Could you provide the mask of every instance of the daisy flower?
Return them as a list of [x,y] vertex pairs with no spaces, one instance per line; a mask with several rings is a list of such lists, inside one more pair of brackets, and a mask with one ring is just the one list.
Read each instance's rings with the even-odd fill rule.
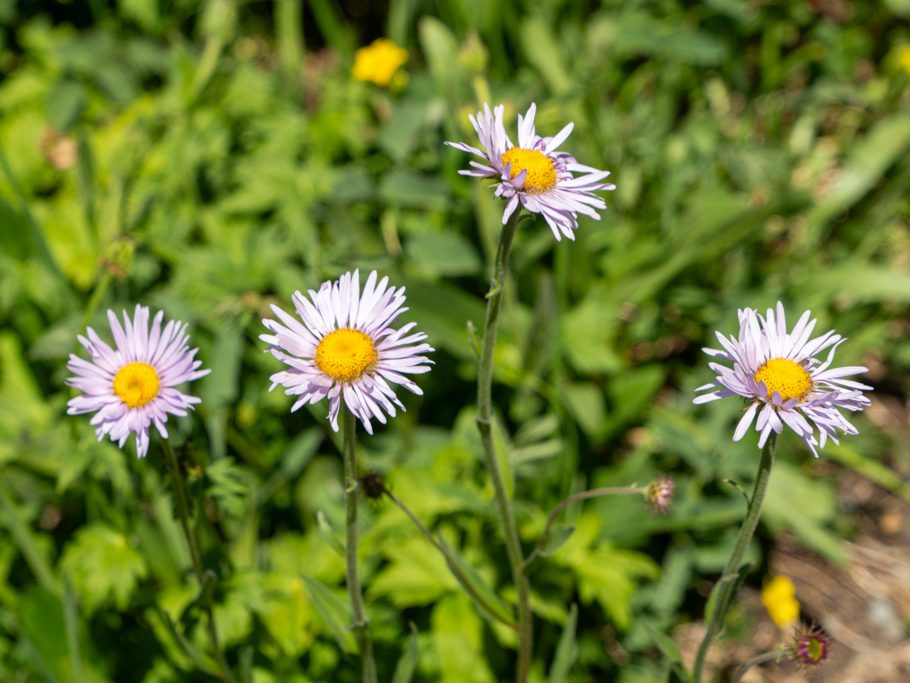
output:
[[329,398],[329,423],[338,432],[338,417],[342,398],[348,409],[363,423],[367,432],[372,434],[371,418],[386,424],[386,415],[396,416],[396,407],[404,410],[391,385],[398,384],[418,395],[423,393],[406,375],[428,373],[432,361],[422,354],[434,351],[423,332],[412,332],[416,324],[408,323],[395,330],[390,326],[405,310],[405,287],[389,287],[387,276],[379,280],[376,271],[371,272],[361,291],[359,271],[342,275],[337,281],[323,283],[319,291],[308,290],[309,299],[297,291],[292,298],[299,320],[275,305],[271,307],[278,320],[264,319],[263,324],[272,333],[259,336],[269,347],[268,352],[289,367],[272,375],[270,391],[280,384],[287,395],[298,396],[290,411]]
[[484,162],[470,161],[471,169],[458,171],[461,175],[498,178],[495,195],[508,200],[501,219],[504,225],[520,204],[530,212],[542,214],[558,242],[563,235],[572,241],[577,227],[577,214],[581,213],[598,221],[600,217],[595,209],[606,209],[606,203],[593,192],[614,189],[616,185],[601,183],[611,173],[579,164],[569,153],[556,151],[572,131],[574,124],[570,123],[553,137],[541,137],[536,134],[534,122],[537,105],[532,103],[525,116],[518,115],[518,145],[514,145],[505,130],[503,122],[503,105],[496,106],[492,112],[486,103],[483,111],[469,117],[481,144],[481,148],[458,142],[445,142],[450,146],[482,158]]
[[[871,402],[862,392],[873,388],[845,377],[868,371],[862,366],[831,367],[836,349],[845,339],[832,330],[811,339],[817,321],[805,310],[792,331],[788,333],[783,305],[778,301],[776,311],[769,309],[763,317],[754,309],[743,309],[738,312],[740,326],[738,338],[715,333],[722,349],[703,348],[706,355],[732,363],[733,367],[714,362],[708,364],[717,374],[714,381],[695,390],[708,392],[693,399],[697,405],[737,394],[751,402],[736,427],[733,440],[740,440],[755,420],[760,435],[758,446],[763,447],[771,432],[780,433],[785,425],[794,431],[818,458],[817,447],[824,447],[828,438],[837,443],[837,431],[856,435],[857,429],[845,419],[839,410],[860,411]],[[829,348],[826,359],[822,362],[814,356]]]
[[162,330],[163,312],[158,311],[149,328],[149,308],[137,304],[132,320],[124,310],[122,326],[113,310],[107,313],[115,348],[110,346],[89,326],[86,337],[77,337],[91,357],[89,361],[71,354],[66,368],[74,374],[66,383],[84,393],[68,401],[68,414],[96,413],[91,420],[100,441],[106,434],[122,448],[132,432],[136,435],[137,455],[141,458],[146,455],[149,444],[149,427],[153,424],[163,438],[169,438],[165,424],[169,414],[184,416],[200,399],[177,390],[177,386],[207,375],[211,370],[200,370],[201,361],[194,359],[198,349],[188,349],[187,325],[178,321],[169,321]]

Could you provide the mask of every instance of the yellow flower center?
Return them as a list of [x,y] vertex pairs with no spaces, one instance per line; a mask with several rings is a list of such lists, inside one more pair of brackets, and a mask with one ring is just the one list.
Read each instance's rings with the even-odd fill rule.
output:
[[141,362],[132,362],[122,367],[115,376],[113,382],[114,393],[130,408],[140,407],[150,402],[157,396],[159,388],[159,378],[157,372],[151,365]]
[[548,192],[556,186],[557,178],[556,169],[552,160],[540,151],[514,147],[502,154],[502,161],[507,167],[510,163],[510,175],[512,180],[524,171],[528,171],[522,190],[528,193],[535,194]]
[[819,662],[824,658],[825,652],[825,648],[818,638],[813,637],[808,640],[806,649],[811,660],[815,662]]
[[363,332],[348,328],[342,328],[331,332],[322,339],[317,347],[315,355],[315,362],[318,368],[329,377],[342,382],[350,382],[360,377],[378,361],[378,354],[371,338]]
[[783,400],[798,399],[802,400],[812,389],[812,382],[810,374],[799,364],[789,359],[775,358],[769,360],[760,367],[754,376],[755,382],[764,382],[770,399],[775,392],[779,393]]

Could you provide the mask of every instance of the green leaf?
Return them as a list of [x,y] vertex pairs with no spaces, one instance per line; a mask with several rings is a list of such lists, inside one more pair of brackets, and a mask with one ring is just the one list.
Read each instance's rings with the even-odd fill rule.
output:
[[852,206],[875,186],[889,167],[904,156],[905,151],[910,142],[910,114],[901,112],[881,120],[863,137],[855,144],[851,146],[849,155],[835,182],[825,196],[806,217],[808,232],[815,234],[828,222]]
[[637,12],[628,12],[621,15],[611,27],[612,48],[621,55],[645,55],[680,63],[702,65],[713,65],[721,63],[726,55],[725,43],[712,33],[689,29],[681,25],[660,22],[643,13]]
[[448,205],[448,186],[440,177],[421,174],[411,170],[392,170],[385,175],[380,183],[379,192],[381,198],[390,205],[399,207],[429,210],[445,210]]
[[52,683],[62,683],[68,680],[63,668],[69,654],[67,646],[66,630],[63,618],[63,606],[58,597],[36,586],[32,586],[25,590],[18,602],[16,611],[21,625],[23,642],[29,645],[26,651],[46,680]]
[[430,273],[450,277],[476,274],[480,271],[481,262],[473,246],[465,239],[453,231],[444,232],[425,232],[416,234],[409,239],[406,245],[406,252],[413,265]]
[[388,596],[392,603],[400,608],[430,604],[458,587],[450,572],[446,570],[446,562],[439,553],[432,552],[423,538],[414,537],[398,542],[382,550],[389,562],[373,579],[369,587],[369,595],[374,596]]
[[74,81],[66,80],[59,83],[50,93],[48,101],[48,112],[50,124],[59,131],[68,131],[81,114],[86,102],[86,94],[84,86]]
[[884,465],[872,459],[850,445],[843,443],[841,444],[832,444],[826,447],[826,456],[853,470],[886,489],[910,502],[910,484],[906,483],[898,474]]
[[541,549],[539,554],[545,557],[550,556],[557,552],[568,540],[576,528],[572,525],[556,525],[550,528],[546,541]]
[[313,605],[316,609],[325,625],[343,651],[350,653],[356,651],[356,645],[350,629],[351,620],[351,611],[350,604],[337,596],[322,582],[312,577],[304,576],[303,579],[306,585]]
[[[833,522],[837,513],[836,499],[831,485],[828,481],[811,479],[794,466],[785,461],[779,461],[775,466],[767,493],[763,512],[765,522],[773,528],[787,528],[793,531],[801,540],[833,562],[842,565],[848,560],[841,538],[827,526]],[[799,515],[793,515],[793,501],[799,501]]]
[[64,551],[62,562],[63,569],[69,577],[84,609],[90,613],[104,606],[110,605],[122,610],[126,609],[141,580],[147,576],[148,570],[144,555],[130,545],[129,540],[117,531],[101,524],[91,524],[80,529]]
[[438,670],[431,679],[440,683],[491,683],[495,680],[487,665],[483,652],[483,633],[482,624],[471,604],[462,594],[455,593],[441,600],[434,606],[431,622],[432,641],[436,656],[428,659],[437,664]]
[[577,423],[590,438],[597,439],[603,432],[607,416],[606,407],[602,390],[597,385],[590,383],[575,383],[566,387],[563,394]]
[[477,325],[482,325],[484,318],[484,307],[479,299],[454,286],[446,284],[432,284],[414,279],[404,281],[407,286],[409,318],[420,321],[420,327],[429,336],[429,342],[438,349],[442,348],[463,360],[471,360],[475,357],[463,334],[466,321],[472,321]]
[[888,267],[871,265],[860,262],[847,262],[841,265],[815,270],[809,274],[807,284],[813,292],[828,299],[838,298],[850,303],[877,303],[892,302],[905,304],[910,301],[910,275]]
[[547,85],[555,94],[559,95],[568,92],[572,86],[571,72],[563,60],[562,46],[564,42],[555,37],[545,22],[539,16],[528,16],[523,22],[519,34],[522,40],[522,45],[526,58],[536,68]]
[[578,657],[579,651],[576,639],[577,613],[577,606],[572,604],[561,636],[555,654],[548,678],[548,683],[562,683],[567,680],[570,671]]
[[486,582],[476,569],[462,558],[460,554],[446,544],[439,536],[438,541],[452,574],[474,603],[482,615],[489,619],[498,621],[508,626],[514,626],[515,620],[512,610],[495,592]]
[[411,633],[408,639],[407,647],[396,665],[392,680],[392,683],[410,683],[416,670],[419,659],[418,633],[414,623],[409,623]]
[[689,681],[691,677],[686,669],[681,653],[675,641],[670,637],[664,633],[658,630],[650,623],[644,621],[644,628],[663,655],[670,663],[673,670],[682,681]]
[[458,43],[452,32],[444,23],[433,17],[426,16],[421,18],[418,24],[418,33],[423,53],[436,83],[443,89],[455,79],[458,60]]
[[298,576],[270,573],[263,576],[264,600],[257,607],[257,612],[272,638],[276,641],[285,655],[294,658],[298,657],[306,651],[315,638],[315,631],[311,615],[311,607],[304,580]]
[[611,401],[612,409],[602,430],[608,435],[614,433],[618,428],[630,421],[637,419],[648,410],[657,391],[663,386],[667,371],[663,365],[653,364],[626,369],[608,383],[608,391]]

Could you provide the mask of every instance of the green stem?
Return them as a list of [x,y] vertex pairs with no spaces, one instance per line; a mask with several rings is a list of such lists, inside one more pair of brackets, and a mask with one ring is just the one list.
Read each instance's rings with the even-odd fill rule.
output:
[[383,494],[391,500],[408,518],[415,526],[429,543],[443,556],[452,574],[466,592],[487,615],[508,627],[515,628],[517,624],[503,619],[500,612],[486,598],[482,591],[476,589],[474,583],[454,559],[447,548],[400,499],[389,490],[383,486]]
[[0,509],[5,517],[6,525],[30,569],[39,585],[49,592],[56,595],[60,595],[60,588],[49,565],[34,540],[31,531],[21,519],[12,499],[7,483],[5,471],[0,477]]
[[557,504],[549,515],[544,529],[534,549],[524,562],[524,567],[528,568],[542,551],[551,531],[552,526],[562,511],[570,505],[583,500],[610,495],[625,495],[632,494],[641,495],[647,492],[647,488],[630,486],[628,487],[602,487],[578,492],[567,497]]
[[352,608],[353,628],[362,660],[362,683],[377,683],[377,675],[371,639],[363,601],[359,575],[358,560],[357,500],[358,486],[356,455],[356,418],[347,407],[342,407],[343,434],[344,486],[346,508],[346,538],[345,551],[347,588]]
[[68,576],[64,574],[63,579],[63,612],[66,638],[73,683],[84,683],[85,678],[82,663],[78,634],[78,613],[76,602]]
[[494,351],[511,246],[518,226],[520,211],[516,211],[508,222],[503,227],[496,256],[490,290],[487,296],[487,302],[483,343],[478,371],[477,414],[477,423],[483,444],[486,465],[492,479],[508,555],[518,600],[518,624],[519,646],[516,679],[516,683],[527,683],[532,658],[533,632],[529,580],[524,568],[523,555],[512,506],[495,451],[492,432],[492,388]]
[[737,542],[720,579],[714,587],[709,598],[709,605],[714,602],[705,634],[697,652],[693,670],[693,681],[700,683],[705,660],[712,641],[720,630],[738,584],[743,557],[758,525],[775,455],[777,435],[773,432],[763,448],[757,474],[747,512]]
[[201,592],[209,594],[201,597],[207,617],[207,624],[209,635],[220,669],[221,679],[230,683],[234,683],[235,680],[229,668],[219,641],[211,598],[211,591],[205,591],[206,573],[202,565],[200,552],[194,529],[190,520],[189,509],[183,481],[180,471],[177,457],[168,440],[164,439],[163,443],[169,470],[174,490],[178,515],[188,544],[194,570]]
[[744,675],[751,667],[770,661],[778,661],[787,651],[786,647],[777,650],[760,654],[744,662],[738,667],[733,676],[730,683],[739,683]]

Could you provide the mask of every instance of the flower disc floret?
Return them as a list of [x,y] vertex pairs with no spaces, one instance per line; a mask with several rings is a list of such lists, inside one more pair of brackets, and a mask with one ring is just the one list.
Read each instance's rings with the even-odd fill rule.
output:
[[540,151],[523,149],[515,147],[505,152],[502,156],[502,162],[508,169],[512,180],[524,172],[525,176],[523,187],[524,191],[533,194],[539,194],[551,191],[557,184],[557,174],[554,162]]
[[794,634],[789,649],[790,658],[805,669],[813,669],[824,663],[829,657],[831,645],[831,639],[825,632],[815,625],[808,627],[802,627],[797,629]]
[[427,373],[433,362],[423,354],[435,350],[426,342],[426,334],[413,331],[416,323],[407,323],[396,329],[391,326],[406,309],[404,288],[389,287],[387,276],[380,279],[375,271],[370,273],[361,291],[359,271],[344,274],[336,281],[323,283],[318,292],[309,289],[307,297],[297,291],[292,298],[297,316],[292,316],[277,306],[271,306],[277,319],[264,319],[263,323],[269,332],[259,337],[270,346],[267,350],[288,367],[271,376],[272,388],[281,385],[287,395],[296,397],[292,411],[327,398],[329,402],[329,419],[333,430],[338,431],[338,417],[342,401],[363,424],[368,433],[372,433],[371,419],[384,423],[404,408],[392,387],[399,385],[418,395],[423,392],[407,375]]
[[544,218],[557,240],[564,236],[573,241],[580,213],[597,221],[600,217],[598,211],[606,208],[605,201],[594,192],[615,190],[615,184],[601,182],[611,173],[577,163],[572,155],[559,149],[573,131],[573,123],[566,124],[554,137],[540,137],[535,130],[536,105],[532,104],[525,115],[518,115],[518,144],[514,144],[506,133],[503,121],[504,106],[499,104],[492,111],[487,103],[483,110],[469,117],[480,143],[480,147],[458,142],[445,142],[450,146],[478,157],[483,161],[470,161],[471,168],[459,171],[462,175],[497,179],[495,195],[507,200],[502,217],[503,225],[521,207]]
[[771,358],[756,371],[754,378],[757,383],[763,383],[767,389],[767,396],[770,400],[775,392],[779,394],[784,401],[794,399],[803,400],[812,391],[812,383],[810,374],[799,364],[786,358]]
[[348,328],[342,328],[329,333],[320,341],[316,349],[315,360],[317,367],[330,377],[341,382],[349,382],[359,378],[378,361],[378,354],[371,338],[362,332]]
[[115,375],[113,381],[113,391],[128,407],[133,408],[144,406],[157,396],[160,384],[157,373],[151,365],[143,362],[132,362],[122,367]]
[[201,361],[194,359],[198,349],[190,349],[186,325],[178,321],[170,321],[163,325],[163,312],[159,311],[150,323],[149,308],[137,305],[132,317],[123,312],[121,321],[113,311],[108,311],[108,320],[115,345],[111,346],[89,327],[86,336],[78,336],[79,341],[89,354],[90,361],[71,354],[67,366],[74,376],[68,378],[66,383],[83,393],[69,400],[67,414],[95,413],[91,420],[99,440],[107,436],[122,448],[131,434],[136,434],[137,454],[142,458],[147,452],[150,438],[149,429],[153,424],[163,439],[168,437],[166,423],[169,415],[185,416],[201,399],[180,392],[177,386],[207,375],[210,371],[200,369]]
[[[838,444],[838,433],[857,434],[857,429],[842,415],[841,410],[855,412],[863,410],[871,401],[862,393],[873,388],[847,377],[868,371],[864,366],[832,367],[835,351],[846,340],[832,330],[812,338],[816,322],[806,310],[791,331],[787,331],[784,307],[779,301],[775,309],[768,309],[764,316],[749,308],[739,310],[739,334],[735,337],[716,333],[721,349],[704,348],[706,355],[724,362],[712,362],[708,365],[716,374],[715,380],[696,389],[702,394],[693,399],[696,404],[705,403],[729,396],[737,396],[747,399],[749,405],[734,431],[733,440],[740,440],[754,422],[756,430],[760,432],[759,447],[763,447],[771,433],[781,433],[786,425],[803,440],[816,457],[829,438]],[[829,351],[824,361],[816,356],[825,350]]]

